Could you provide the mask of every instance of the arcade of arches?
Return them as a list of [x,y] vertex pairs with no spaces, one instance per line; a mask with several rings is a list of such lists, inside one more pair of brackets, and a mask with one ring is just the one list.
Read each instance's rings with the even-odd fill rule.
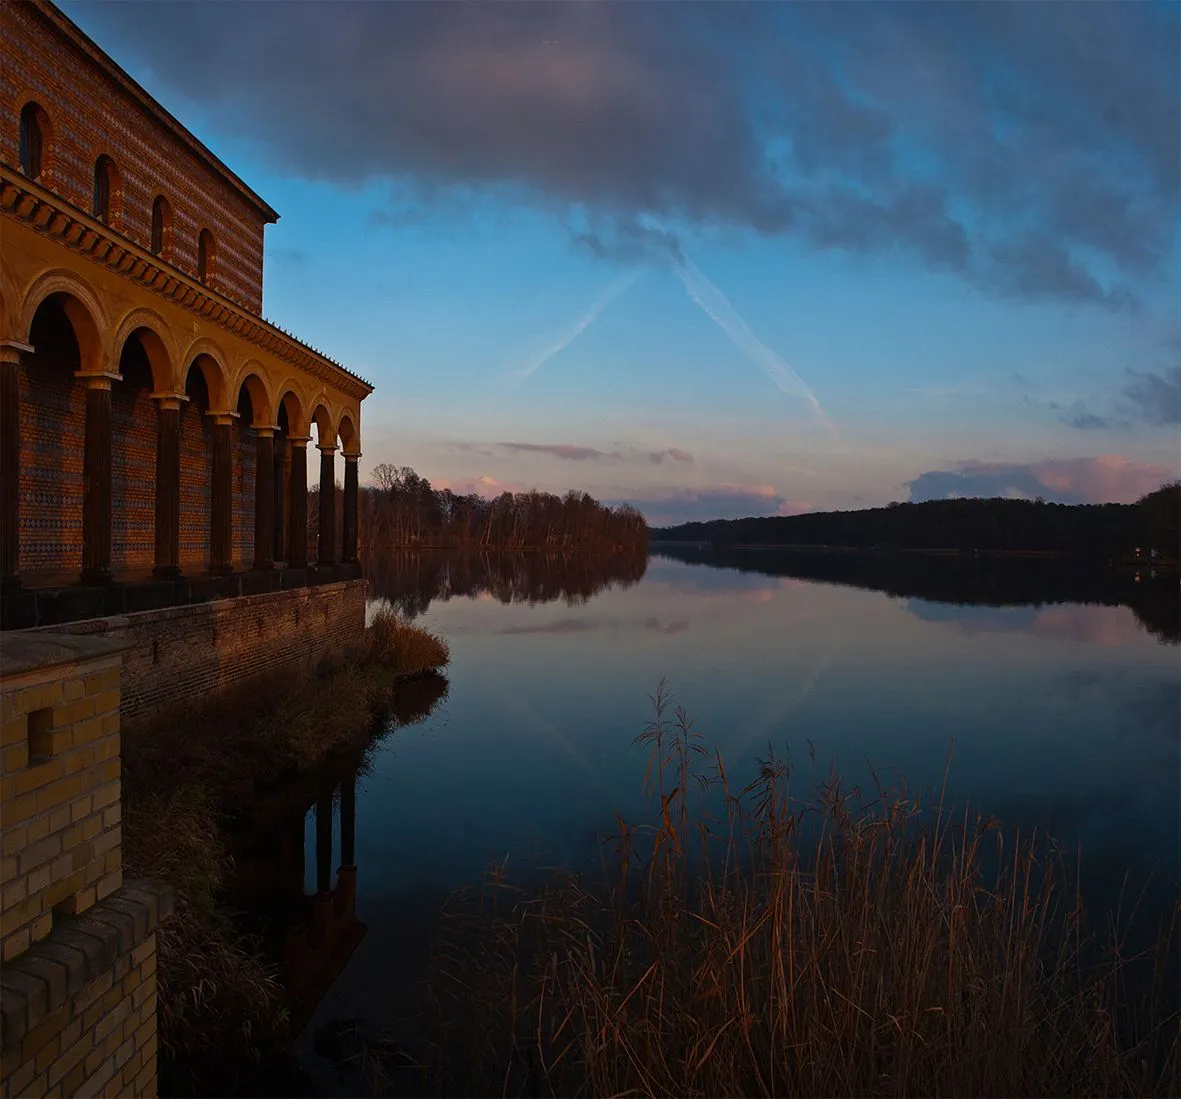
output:
[[[103,325],[99,300],[83,285],[33,288],[8,316],[9,338],[0,343],[0,578],[6,588],[128,579],[307,567],[307,450],[313,427],[321,457],[317,565],[356,561],[359,441],[354,412],[315,388],[315,379],[292,376],[282,363],[264,364],[265,354],[234,366],[215,336],[198,338],[182,353],[158,313],[134,308],[117,324]],[[344,459],[343,494],[337,501],[336,450]]]

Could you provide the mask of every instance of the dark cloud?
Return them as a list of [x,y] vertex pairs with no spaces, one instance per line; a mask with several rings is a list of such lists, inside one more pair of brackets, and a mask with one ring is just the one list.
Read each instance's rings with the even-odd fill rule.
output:
[[237,5],[230,20],[220,5],[183,3],[68,5],[115,56],[149,66],[166,90],[197,105],[225,132],[248,136],[281,169],[347,186],[386,179],[400,199],[372,221],[402,227],[454,193],[492,193],[550,208],[582,246],[614,259],[669,253],[695,225],[798,235],[818,247],[906,257],[1004,295],[1086,301],[1113,308],[1133,303],[1132,287],[1156,277],[1175,244],[1181,159],[1176,6],[1144,4],[743,5],[535,4],[457,5],[393,4],[288,5],[278,20],[271,5]]
[[1130,379],[1123,390],[1124,397],[1134,406],[1140,419],[1150,424],[1163,426],[1181,424],[1181,366],[1176,366],[1159,373],[1129,371]]
[[1102,455],[1092,458],[1052,459],[1034,463],[993,463],[967,461],[952,469],[927,471],[908,483],[911,502],[952,498],[993,497],[1038,498],[1068,504],[1116,502],[1130,502],[1153,490],[1174,474],[1164,468],[1115,455]]
[[682,463],[693,463],[692,454],[679,448],[669,448],[653,451],[638,450],[631,448],[609,451],[604,451],[596,448],[563,443],[553,444],[538,444],[519,442],[502,442],[495,445],[510,451],[546,454],[560,459],[574,461],[602,460],[613,461],[646,461],[653,464],[662,464],[666,459]]
[[1097,415],[1080,406],[1063,417],[1063,423],[1081,430],[1102,430],[1112,425],[1109,418]]
[[604,452],[595,448],[568,444],[535,444],[516,442],[503,442],[498,444],[503,449],[517,452],[538,453],[543,453],[566,460],[577,461],[600,459],[606,456]]

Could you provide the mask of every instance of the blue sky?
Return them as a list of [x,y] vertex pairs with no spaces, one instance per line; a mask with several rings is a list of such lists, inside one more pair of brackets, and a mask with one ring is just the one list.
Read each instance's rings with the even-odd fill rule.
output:
[[1177,236],[1181,166],[1177,5],[1130,5],[360,4],[235,5],[67,3],[69,14],[282,214],[268,230],[264,313],[367,377],[377,388],[362,408],[363,475],[377,462],[404,464],[458,490],[585,489],[604,499],[636,502],[653,522],[867,506],[948,493],[1033,494],[1069,501],[1128,500],[1181,472],[1181,288]]

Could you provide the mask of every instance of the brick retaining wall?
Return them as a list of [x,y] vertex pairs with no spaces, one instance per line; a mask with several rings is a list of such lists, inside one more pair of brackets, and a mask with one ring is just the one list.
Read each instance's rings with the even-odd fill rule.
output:
[[361,640],[365,624],[366,581],[354,580],[76,622],[45,628],[53,633],[107,637],[131,646],[124,656],[122,720],[136,720],[178,704],[224,690],[264,672],[291,667],[311,670],[324,656],[338,653]]

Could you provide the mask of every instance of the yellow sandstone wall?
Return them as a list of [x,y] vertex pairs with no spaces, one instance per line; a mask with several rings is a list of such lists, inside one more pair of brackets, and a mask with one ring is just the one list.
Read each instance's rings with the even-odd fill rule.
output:
[[77,1094],[156,1095],[156,925],[171,909],[169,892],[144,885],[124,887],[122,878],[120,800],[120,679],[124,645],[107,640],[24,631],[4,634],[0,653],[0,825],[3,834],[0,876],[0,1096]]

